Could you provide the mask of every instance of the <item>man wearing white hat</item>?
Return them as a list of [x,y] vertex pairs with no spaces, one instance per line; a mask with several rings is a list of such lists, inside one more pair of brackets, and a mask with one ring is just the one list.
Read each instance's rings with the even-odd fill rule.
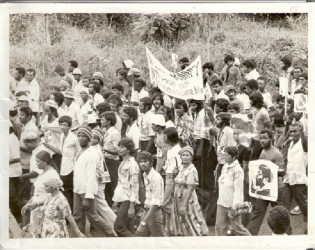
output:
[[74,102],[74,91],[72,90],[67,90],[64,94],[64,102],[66,105],[65,104],[63,115],[67,115],[71,117],[72,119],[72,124],[71,131],[73,131],[77,130],[78,127],[83,124],[83,117],[80,108],[77,103]]

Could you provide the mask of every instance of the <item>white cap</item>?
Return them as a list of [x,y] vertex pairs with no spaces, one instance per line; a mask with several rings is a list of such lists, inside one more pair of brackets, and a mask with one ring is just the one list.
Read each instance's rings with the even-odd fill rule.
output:
[[76,68],[74,69],[72,74],[75,75],[82,75],[82,73],[80,69],[78,68]]
[[153,124],[161,126],[164,126],[162,127],[166,126],[165,119],[165,117],[164,116],[160,114],[155,114],[157,115],[154,115],[152,123]]

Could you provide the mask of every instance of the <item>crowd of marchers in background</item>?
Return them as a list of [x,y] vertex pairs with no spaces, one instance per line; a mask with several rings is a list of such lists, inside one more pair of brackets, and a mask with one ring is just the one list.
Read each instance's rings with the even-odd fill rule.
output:
[[[294,112],[294,94],[308,95],[307,74],[299,65],[293,66],[291,56],[282,55],[279,76],[287,79],[288,94],[284,96],[279,93],[279,81],[260,74],[253,59],[242,61],[227,53],[224,57],[224,69],[216,69],[213,63],[207,62],[202,65],[203,77],[204,100],[181,100],[168,95],[143,77],[143,72],[130,60],[123,61],[121,68],[117,69],[115,82],[108,82],[101,72],[81,72],[79,62],[70,59],[67,66],[57,65],[54,72],[60,77],[46,100],[41,100],[42,85],[36,79],[36,69],[15,68],[10,83],[10,96],[12,103],[10,110],[9,146],[10,154],[9,177],[10,234],[12,238],[27,237],[47,238],[90,237],[94,229],[103,237],[162,236],[209,236],[209,226],[215,226],[215,235],[258,235],[269,205],[273,206],[268,215],[267,222],[274,234],[293,234],[295,229],[291,227],[290,217],[301,213],[307,222],[307,112]],[[259,193],[262,187],[271,181],[270,170],[263,167],[259,170],[255,186],[249,184],[249,162],[259,159],[269,160],[278,166],[278,198],[275,202],[249,196],[249,190]],[[189,66],[189,59],[185,57],[179,60],[180,71]],[[247,138],[243,124],[251,124],[251,136]],[[268,92],[268,83],[272,80],[277,83],[272,92]],[[231,120],[236,117],[240,120],[240,124],[232,124]]]

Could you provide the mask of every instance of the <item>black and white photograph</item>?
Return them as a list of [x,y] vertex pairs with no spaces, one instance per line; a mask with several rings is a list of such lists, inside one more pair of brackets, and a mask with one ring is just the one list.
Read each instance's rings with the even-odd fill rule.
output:
[[210,241],[206,236],[228,236],[232,239],[257,236],[287,237],[308,236],[308,137],[308,110],[309,38],[309,13],[289,10],[279,13],[258,12],[226,13],[174,11],[169,13],[154,11],[114,11],[84,12],[81,5],[81,11],[21,12],[9,13],[9,60],[6,66],[9,74],[8,119],[8,137],[9,153],[7,199],[8,239],[31,239],[35,241],[46,238],[104,239],[134,237],[192,237]]

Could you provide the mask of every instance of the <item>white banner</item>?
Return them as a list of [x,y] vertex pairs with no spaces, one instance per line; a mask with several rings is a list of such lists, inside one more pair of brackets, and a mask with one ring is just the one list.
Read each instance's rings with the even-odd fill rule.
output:
[[249,161],[249,196],[257,198],[272,201],[276,201],[278,197],[278,169],[279,167],[275,164],[268,160],[255,160],[255,161]]
[[187,100],[187,99],[204,100],[203,88],[203,84],[201,64],[201,59],[199,55],[196,60],[183,70],[179,72],[175,73],[168,71],[153,55],[147,47],[146,51],[148,62],[151,81],[153,86],[157,86],[166,94],[176,98]]
[[294,94],[294,112],[305,112],[303,113],[307,112],[307,95],[305,95],[301,93],[297,94]]

